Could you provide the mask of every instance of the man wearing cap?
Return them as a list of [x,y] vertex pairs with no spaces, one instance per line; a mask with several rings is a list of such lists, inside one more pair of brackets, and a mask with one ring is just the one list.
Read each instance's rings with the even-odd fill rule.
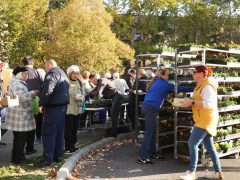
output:
[[64,126],[66,110],[70,100],[69,95],[69,83],[68,78],[64,71],[58,67],[56,62],[52,58],[45,63],[45,70],[47,73],[45,77],[44,81],[42,85],[42,90],[40,94],[40,100],[39,104],[43,106],[43,112],[44,112],[42,128],[43,153],[43,160],[40,162],[39,167],[44,167],[50,165],[53,161],[58,162],[62,158],[64,151]]

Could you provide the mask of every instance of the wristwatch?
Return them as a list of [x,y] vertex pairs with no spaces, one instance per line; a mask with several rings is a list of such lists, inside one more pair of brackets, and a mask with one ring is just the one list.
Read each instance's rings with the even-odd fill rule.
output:
[[192,99],[192,105],[196,104],[195,103],[194,99],[193,101]]

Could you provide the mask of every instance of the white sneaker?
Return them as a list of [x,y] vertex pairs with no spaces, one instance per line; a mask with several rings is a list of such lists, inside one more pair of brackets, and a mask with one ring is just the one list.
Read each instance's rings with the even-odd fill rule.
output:
[[218,180],[223,180],[224,178],[223,173],[221,172],[214,172],[211,176],[211,178]]
[[186,171],[185,175],[179,177],[183,180],[196,180],[196,176],[195,172],[187,171]]

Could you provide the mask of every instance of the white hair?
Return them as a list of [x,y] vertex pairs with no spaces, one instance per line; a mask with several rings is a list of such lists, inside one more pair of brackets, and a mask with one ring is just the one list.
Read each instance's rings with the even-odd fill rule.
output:
[[57,67],[57,64],[55,60],[51,59],[47,60],[49,61],[46,61],[47,64],[51,64],[53,67]]
[[100,79],[100,77],[101,79],[100,74],[96,73],[95,76],[96,79]]
[[79,73],[80,71],[79,67],[76,65],[70,65],[72,66],[68,67],[67,72],[68,77],[72,72]]
[[119,77],[119,72],[118,74],[117,72],[113,74],[113,79],[119,79],[120,75]]
[[147,70],[146,73],[148,77],[148,78],[155,77],[155,75],[151,70]]
[[104,78],[108,78],[107,79],[111,78],[111,74],[112,73],[108,72],[104,74]]

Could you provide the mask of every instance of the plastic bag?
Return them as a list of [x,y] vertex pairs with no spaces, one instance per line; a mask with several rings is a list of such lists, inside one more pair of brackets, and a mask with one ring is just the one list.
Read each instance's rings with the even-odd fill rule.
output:
[[34,115],[38,115],[39,113],[39,97],[37,96],[33,98],[32,102],[32,106]]

